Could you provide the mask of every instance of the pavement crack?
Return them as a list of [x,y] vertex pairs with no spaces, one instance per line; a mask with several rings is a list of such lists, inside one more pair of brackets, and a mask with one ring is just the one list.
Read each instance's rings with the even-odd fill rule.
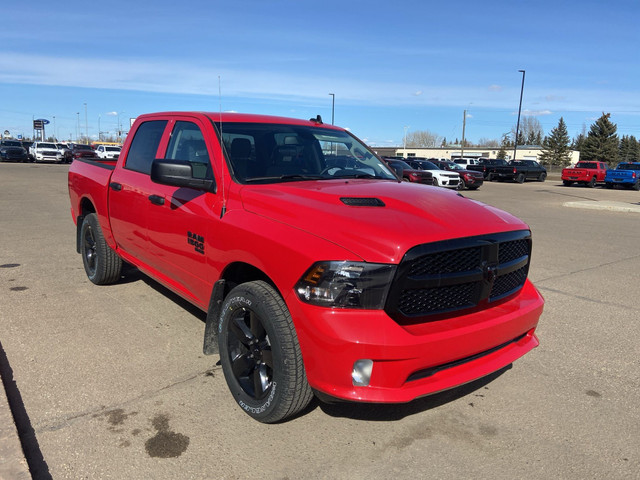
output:
[[114,404],[100,406],[100,407],[80,412],[60,418],[60,417],[46,422],[42,422],[34,426],[36,434],[44,432],[53,432],[69,426],[76,422],[85,418],[103,414],[107,412],[119,409],[124,409],[132,404],[155,397],[166,391],[178,386],[191,382],[204,376],[211,376],[211,371],[219,367],[213,367],[179,380],[155,390],[145,391],[136,396],[122,402]]
[[562,290],[546,287],[542,287],[538,286],[538,289],[543,292],[549,292],[558,294],[595,304],[600,305],[614,307],[633,312],[637,312],[639,310],[636,308],[630,307],[622,304],[600,300],[590,297],[583,296],[570,293]]
[[583,268],[573,271],[561,274],[535,280],[535,284],[540,288],[539,285],[544,282],[556,280],[568,277],[579,273],[583,273],[601,268],[619,264],[623,263],[627,263],[633,260],[640,258],[640,254],[609,262],[602,263],[589,267]]

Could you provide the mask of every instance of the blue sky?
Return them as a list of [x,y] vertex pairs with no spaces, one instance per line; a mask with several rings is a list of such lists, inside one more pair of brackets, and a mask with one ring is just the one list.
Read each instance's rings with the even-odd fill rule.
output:
[[639,1],[452,1],[310,1],[298,0],[174,1],[156,0],[96,2],[37,1],[4,4],[0,18],[0,130],[30,136],[33,118],[48,118],[47,136],[54,132],[59,139],[75,138],[77,130],[96,138],[99,130],[114,135],[119,121],[127,126],[129,118],[146,112],[174,110],[233,111],[309,118],[321,114],[326,123],[331,121],[331,95],[335,93],[335,122],[375,146],[401,145],[404,131],[428,130],[452,141],[462,135],[463,110],[468,110],[465,138],[475,142],[482,138],[498,138],[515,127],[523,68],[526,72],[522,112],[536,117],[547,135],[563,116],[572,138],[605,112],[610,112],[619,134],[640,136],[640,37],[638,33]]

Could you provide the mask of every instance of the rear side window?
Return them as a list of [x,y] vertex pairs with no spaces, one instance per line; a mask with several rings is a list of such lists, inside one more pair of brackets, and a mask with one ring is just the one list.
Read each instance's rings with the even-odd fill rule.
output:
[[165,120],[156,120],[143,123],[137,130],[134,137],[128,152],[125,168],[131,170],[149,175],[151,170],[152,163],[155,158],[167,121]]

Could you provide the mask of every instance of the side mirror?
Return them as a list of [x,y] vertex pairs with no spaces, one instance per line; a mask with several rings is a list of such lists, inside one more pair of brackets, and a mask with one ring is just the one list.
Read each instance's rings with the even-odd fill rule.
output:
[[184,161],[168,159],[155,159],[152,164],[151,171],[151,180],[155,183],[178,187],[184,187],[207,191],[215,193],[215,182],[213,179],[201,178],[194,178],[193,173],[193,168],[191,163]]

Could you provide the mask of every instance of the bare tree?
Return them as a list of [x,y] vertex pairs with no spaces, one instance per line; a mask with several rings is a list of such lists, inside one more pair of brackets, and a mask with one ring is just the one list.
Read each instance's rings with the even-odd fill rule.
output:
[[495,139],[484,138],[480,138],[478,141],[478,146],[481,146],[493,148],[497,148],[501,145],[499,140]]
[[411,132],[406,135],[406,146],[414,148],[425,148],[436,147],[441,145],[444,137],[426,130],[422,131],[417,131]]
[[[529,145],[535,144],[541,145],[544,135],[543,129],[538,119],[533,116],[525,116],[521,118],[518,139],[518,145],[530,144]],[[512,138],[515,138],[515,133],[516,127],[514,126],[511,131]]]

